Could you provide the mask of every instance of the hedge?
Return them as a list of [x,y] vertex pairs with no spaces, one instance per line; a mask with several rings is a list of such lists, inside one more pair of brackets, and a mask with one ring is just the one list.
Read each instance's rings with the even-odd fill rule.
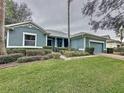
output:
[[124,52],[124,47],[120,47],[122,48],[116,48],[115,47],[114,52]]
[[67,57],[71,57],[82,56],[86,56],[90,54],[88,52],[76,51],[66,51],[61,54],[65,55]]
[[47,60],[52,58],[56,59],[60,58],[60,54],[56,53],[51,53],[53,54],[48,54],[44,56],[27,56],[18,58],[17,62],[20,63],[25,63],[35,61],[43,60]]
[[23,63],[35,61],[41,60],[43,58],[40,56],[25,56],[27,57],[22,57],[17,59],[18,64],[19,63]]
[[22,54],[26,55],[26,49],[7,49],[7,53],[10,54],[18,53],[22,53]]
[[15,54],[13,54],[0,56],[0,64],[4,64],[12,62],[14,62],[19,58],[25,56],[23,54],[19,53]]
[[7,53],[9,54],[20,53],[24,54],[25,56],[28,55],[26,56],[31,56],[44,55],[52,53],[53,52],[49,49],[7,49]]
[[26,50],[26,56],[34,56],[41,55],[41,56],[45,55],[45,51],[43,50]]
[[61,55],[60,53],[52,53],[52,58],[57,59],[59,59]]
[[88,48],[86,48],[85,51],[92,55],[94,54],[94,48],[92,47]]

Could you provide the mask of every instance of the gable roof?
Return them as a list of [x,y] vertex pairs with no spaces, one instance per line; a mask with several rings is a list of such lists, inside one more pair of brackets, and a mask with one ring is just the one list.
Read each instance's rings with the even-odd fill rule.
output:
[[121,43],[121,41],[113,39],[109,39],[108,41],[107,39],[107,43]]
[[59,37],[68,38],[68,37],[67,33],[62,32],[62,31],[50,30],[46,30],[47,33],[49,33],[49,36]]
[[108,35],[105,35],[101,36],[107,39],[111,39],[112,38]]
[[22,25],[32,24],[33,25],[38,28],[38,29],[46,34],[48,34],[45,30],[33,22],[32,21],[28,21],[26,22],[22,22],[13,24],[7,25],[5,25],[5,29],[6,28],[10,29],[8,28],[18,27]]
[[72,37],[83,36],[91,36],[99,38],[106,40],[106,38],[96,35],[84,32],[79,32],[81,33],[74,34],[70,37],[74,38]]

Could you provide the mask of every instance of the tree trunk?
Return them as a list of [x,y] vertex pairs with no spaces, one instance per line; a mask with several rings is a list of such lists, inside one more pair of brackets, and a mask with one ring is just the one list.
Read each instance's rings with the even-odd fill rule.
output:
[[5,55],[6,53],[5,45],[4,38],[4,33],[3,24],[0,23],[0,55]]
[[5,37],[4,39],[5,33],[4,27],[5,19],[5,5],[4,0],[1,0],[0,5],[1,6],[0,13],[1,14],[0,17],[0,55],[6,55],[5,41]]

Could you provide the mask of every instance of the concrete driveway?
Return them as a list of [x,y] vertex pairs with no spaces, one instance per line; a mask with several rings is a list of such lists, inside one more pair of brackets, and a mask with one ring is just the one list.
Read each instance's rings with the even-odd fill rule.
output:
[[111,54],[99,54],[99,55],[111,58],[116,59],[123,60],[124,62],[124,56]]

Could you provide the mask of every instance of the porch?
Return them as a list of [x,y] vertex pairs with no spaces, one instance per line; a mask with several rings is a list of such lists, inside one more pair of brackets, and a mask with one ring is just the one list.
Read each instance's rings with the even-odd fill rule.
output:
[[64,48],[68,47],[68,39],[67,38],[53,37],[47,37],[47,46],[60,47]]

